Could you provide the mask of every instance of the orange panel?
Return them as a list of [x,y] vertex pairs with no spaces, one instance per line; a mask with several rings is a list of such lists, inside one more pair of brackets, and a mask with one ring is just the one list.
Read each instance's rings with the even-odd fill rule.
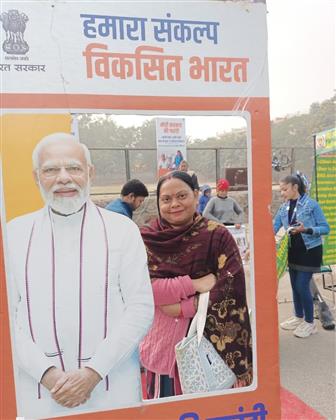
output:
[[[166,97],[137,97],[98,95],[21,95],[10,94],[2,95],[3,103],[7,108],[38,108],[85,109],[94,112],[98,109],[115,110],[155,110],[162,113],[166,110],[185,111],[248,111],[251,117],[252,143],[253,214],[256,305],[257,339],[257,368],[258,386],[256,390],[237,394],[175,401],[170,403],[147,405],[140,408],[110,411],[73,416],[80,419],[143,420],[157,420],[161,419],[178,420],[183,413],[194,412],[198,414],[200,420],[237,413],[239,407],[243,406],[245,411],[252,411],[253,405],[259,402],[264,404],[268,412],[267,419],[280,419],[280,394],[278,348],[278,326],[276,297],[277,289],[274,239],[269,206],[272,200],[271,187],[271,142],[268,98],[216,98]],[[10,355],[10,350],[6,347],[7,355],[4,359],[3,371],[9,372],[4,388],[8,402],[1,413],[4,419],[13,418],[14,391]],[[9,341],[8,318],[1,318],[1,329],[3,333],[3,339]],[[10,199],[11,192],[6,188],[6,199]],[[6,293],[2,286],[2,299],[6,300]],[[29,154],[29,150],[25,148],[22,154]],[[17,151],[22,149],[19,145]]]
[[1,349],[0,360],[0,373],[1,371],[0,380],[0,419],[16,419],[16,403],[14,381],[14,373],[12,363],[12,356],[11,343],[9,331],[9,317],[7,297],[7,290],[5,278],[4,253],[3,251],[2,228],[2,222],[0,217],[0,345]]

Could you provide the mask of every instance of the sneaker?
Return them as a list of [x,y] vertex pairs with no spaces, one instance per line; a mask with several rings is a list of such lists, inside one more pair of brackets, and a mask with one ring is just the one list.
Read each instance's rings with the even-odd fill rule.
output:
[[295,330],[293,334],[297,337],[302,338],[306,338],[313,334],[317,333],[317,327],[315,323],[308,323],[305,321],[303,321]]
[[303,322],[303,318],[299,318],[295,316],[292,317],[281,323],[280,322],[280,327],[285,330],[294,330]]

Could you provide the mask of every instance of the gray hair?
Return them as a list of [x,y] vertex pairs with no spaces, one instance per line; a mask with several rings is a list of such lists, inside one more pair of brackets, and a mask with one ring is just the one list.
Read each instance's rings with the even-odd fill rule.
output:
[[59,132],[61,133],[54,133],[47,136],[41,139],[40,141],[35,147],[33,151],[32,156],[33,169],[35,170],[39,169],[39,158],[41,150],[46,146],[56,143],[63,140],[75,142],[81,146],[82,148],[88,165],[92,167],[92,163],[90,153],[86,145],[82,143],[79,143],[75,136],[71,134],[65,133]]

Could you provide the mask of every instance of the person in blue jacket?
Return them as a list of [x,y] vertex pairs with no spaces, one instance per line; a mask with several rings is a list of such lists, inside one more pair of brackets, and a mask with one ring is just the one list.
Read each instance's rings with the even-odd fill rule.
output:
[[145,199],[149,194],[147,189],[145,185],[141,181],[136,179],[132,179],[125,184],[122,188],[121,193],[121,197],[109,203],[106,207],[106,209],[126,216],[132,219],[133,215],[133,211],[140,207]]
[[197,209],[198,213],[202,214],[205,208],[211,197],[211,188],[209,185],[205,184],[200,188],[201,194],[199,198],[198,207]]
[[280,192],[285,201],[279,209],[273,221],[273,226],[275,235],[283,226],[289,236],[288,259],[288,266],[293,295],[294,309],[294,316],[281,323],[280,328],[287,330],[293,330],[295,337],[305,338],[317,332],[317,328],[314,322],[313,309],[313,298],[310,289],[310,282],[314,272],[319,272],[322,261],[322,255],[323,253],[321,236],[329,233],[330,229],[322,210],[317,202],[308,196],[306,192],[306,187],[303,175],[298,173],[295,175],[290,175],[284,178],[280,182]]
[[178,149],[174,158],[174,168],[177,169],[179,168],[180,164],[183,160],[184,159],[181,151],[179,150]]

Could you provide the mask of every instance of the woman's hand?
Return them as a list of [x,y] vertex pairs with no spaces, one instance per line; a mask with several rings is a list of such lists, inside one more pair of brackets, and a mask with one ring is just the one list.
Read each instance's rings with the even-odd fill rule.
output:
[[292,226],[294,227],[290,230],[290,234],[292,235],[296,235],[305,231],[305,228],[302,222],[298,222],[296,226]]
[[195,291],[201,293],[207,292],[209,291],[215,286],[216,282],[216,277],[214,274],[210,273],[206,275],[197,279],[192,280]]

